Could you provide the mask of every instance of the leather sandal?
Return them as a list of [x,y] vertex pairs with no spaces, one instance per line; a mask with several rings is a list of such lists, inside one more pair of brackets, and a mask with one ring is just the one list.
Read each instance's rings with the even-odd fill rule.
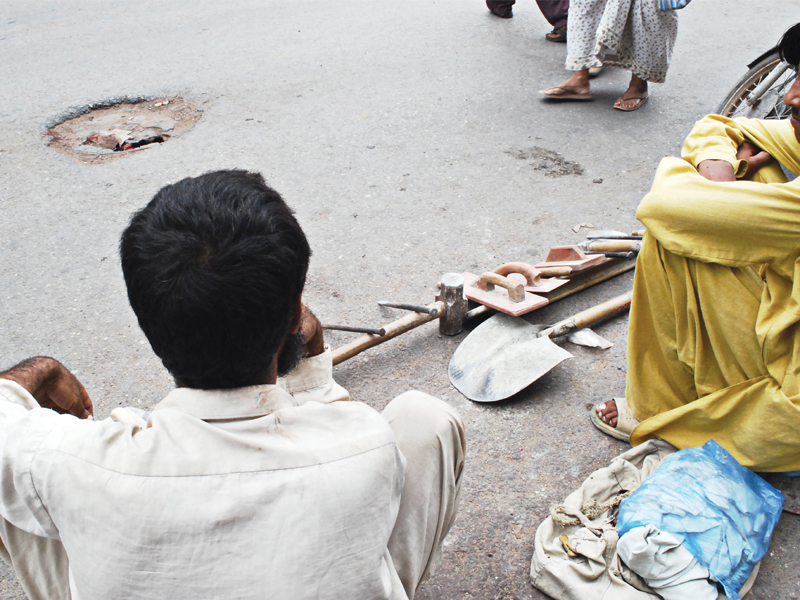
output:
[[[637,110],[647,103],[650,95],[646,94],[642,97],[637,97],[625,98],[621,97],[614,103],[613,108],[622,111],[629,112]],[[633,105],[629,107],[625,107],[621,105],[621,102],[633,102]]]
[[615,428],[601,419],[597,412],[597,408],[605,405],[603,404],[593,407],[591,413],[591,421],[600,431],[617,439],[628,442],[631,432],[639,425],[639,421],[635,418],[625,398],[614,398],[617,409],[617,424]]
[[560,86],[555,86],[538,92],[547,98],[557,100],[588,101],[593,100],[593,94],[590,92],[583,93],[574,91]]

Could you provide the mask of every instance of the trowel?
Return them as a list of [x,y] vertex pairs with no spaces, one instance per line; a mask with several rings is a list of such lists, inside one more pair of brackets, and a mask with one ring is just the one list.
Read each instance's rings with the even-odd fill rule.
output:
[[448,370],[449,378],[453,386],[469,399],[478,402],[495,402],[510,397],[533,383],[565,359],[573,357],[570,353],[554,343],[552,339],[584,328],[626,310],[630,306],[632,293],[630,292],[572,316],[551,326],[533,325],[521,318],[501,313],[496,314],[474,329],[459,346],[451,359]]

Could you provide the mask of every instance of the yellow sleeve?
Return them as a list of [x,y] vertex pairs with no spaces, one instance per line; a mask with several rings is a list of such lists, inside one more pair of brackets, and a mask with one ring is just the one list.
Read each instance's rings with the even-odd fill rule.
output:
[[709,115],[696,123],[684,143],[681,154],[682,158],[696,168],[703,160],[725,160],[733,166],[737,178],[743,177],[747,169],[746,161],[736,159],[737,150],[746,139],[766,151],[793,173],[800,174],[800,143],[796,140],[793,128],[788,120],[766,120],[742,118],[731,119],[718,115]]
[[758,183],[749,181],[715,182],[702,177],[687,161],[675,158],[664,158],[658,168],[652,188],[642,201],[637,211],[637,217],[666,249],[678,255],[729,266],[755,266],[768,263],[782,273],[786,264],[793,264],[800,252],[800,186],[790,183]]
[[747,162],[735,158],[739,147],[747,139],[742,130],[736,126],[736,121],[717,115],[709,115],[696,123],[684,142],[680,156],[696,168],[702,162],[706,160],[723,160],[730,163],[733,167],[737,178],[743,176],[747,169]]

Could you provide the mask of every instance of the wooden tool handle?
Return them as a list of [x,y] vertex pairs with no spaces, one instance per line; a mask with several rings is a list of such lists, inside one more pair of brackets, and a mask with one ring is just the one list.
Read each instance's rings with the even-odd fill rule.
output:
[[604,319],[615,315],[628,309],[631,303],[632,292],[629,292],[581,312],[557,323],[551,327],[541,332],[538,337],[548,336],[551,337],[558,337],[587,327]]
[[517,273],[522,275],[526,278],[528,286],[536,286],[540,284],[542,274],[541,271],[529,264],[521,262],[511,262],[509,263],[505,263],[496,268],[493,272],[502,276],[506,276],[512,273]]
[[446,306],[444,302],[438,301],[426,306],[432,309],[436,309],[436,317],[426,313],[412,313],[402,318],[387,324],[382,327],[385,331],[384,336],[372,335],[360,336],[351,342],[333,350],[332,354],[334,366],[369,348],[383,343],[423,324],[435,320],[445,314]]
[[567,277],[571,275],[573,271],[571,267],[566,266],[562,267],[543,267],[537,270],[544,276],[549,277]]
[[493,272],[485,272],[477,283],[479,288],[485,291],[490,291],[494,289],[494,286],[498,286],[507,290],[509,299],[514,302],[522,302],[525,298],[525,293],[524,284],[509,279],[503,276]]
[[605,253],[606,252],[639,252],[642,244],[638,241],[632,240],[614,240],[612,241],[592,241],[587,244],[585,249],[588,251]]

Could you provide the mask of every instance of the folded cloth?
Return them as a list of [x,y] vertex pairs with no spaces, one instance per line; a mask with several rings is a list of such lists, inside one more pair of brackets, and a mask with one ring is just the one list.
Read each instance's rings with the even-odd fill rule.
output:
[[647,584],[665,600],[717,600],[718,592],[714,578],[706,567],[700,564],[688,550],[682,546],[680,540],[668,532],[661,531],[652,525],[633,528],[620,538],[617,547],[618,554],[624,563],[633,571],[644,579]]

